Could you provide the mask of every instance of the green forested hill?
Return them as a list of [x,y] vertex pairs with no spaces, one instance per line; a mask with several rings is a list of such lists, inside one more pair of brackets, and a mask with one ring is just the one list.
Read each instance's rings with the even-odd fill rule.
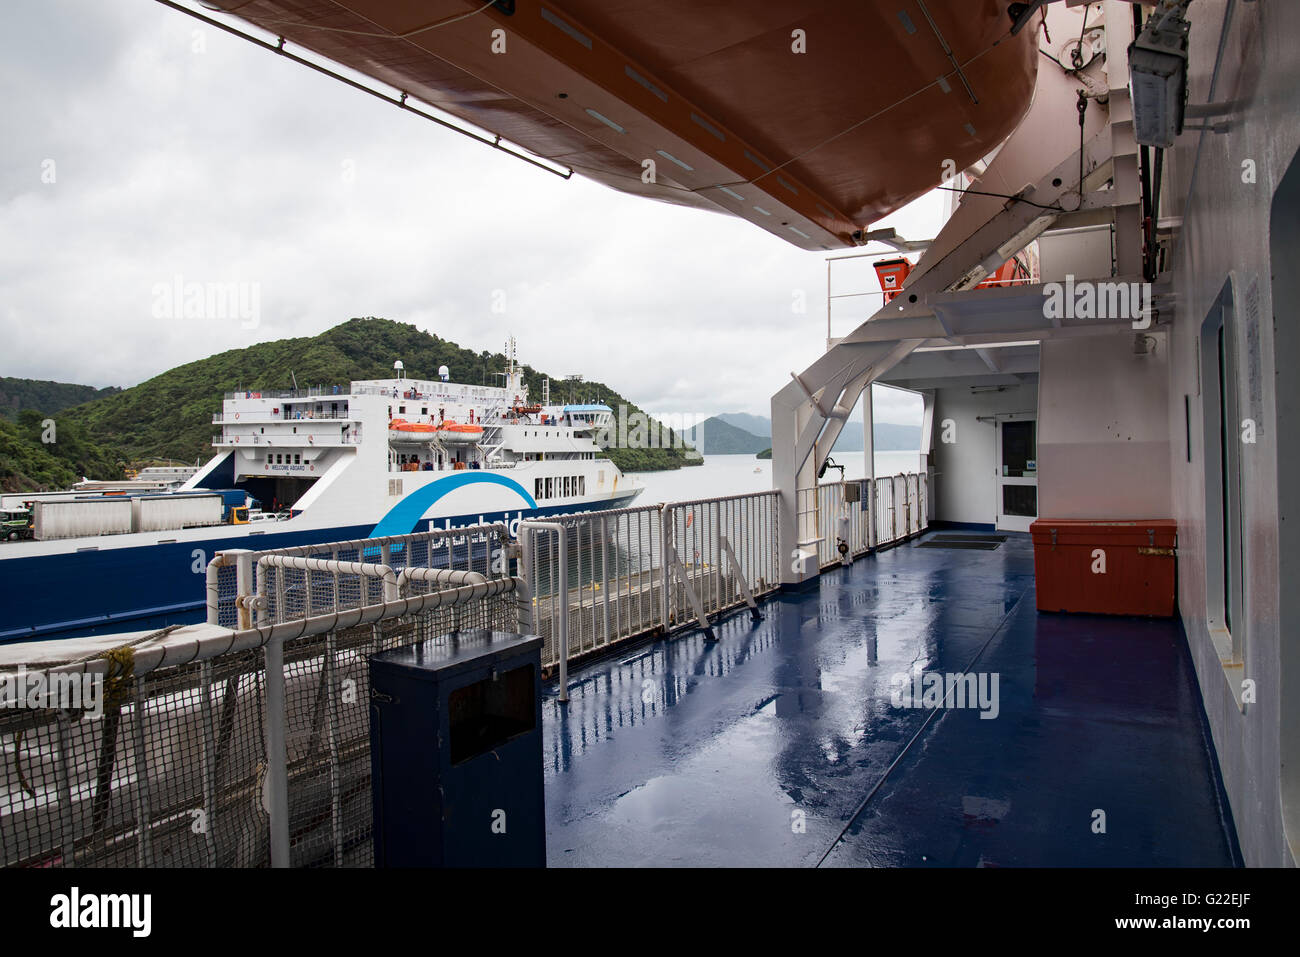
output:
[[[123,464],[154,459],[193,460],[211,455],[212,415],[220,411],[223,392],[242,390],[282,389],[291,387],[291,371],[299,387],[340,385],[344,389],[351,380],[392,377],[393,360],[402,359],[410,377],[433,379],[440,364],[450,367],[453,381],[499,383],[492,375],[505,367],[505,356],[499,353],[477,353],[403,323],[374,318],[356,318],[343,323],[315,337],[281,340],[233,350],[181,366],[131,388],[67,409],[58,419],[62,430],[64,418],[75,420],[83,435],[94,435],[96,443]],[[637,450],[611,449],[608,456],[626,470],[674,468],[688,463],[685,454],[676,448]],[[579,399],[599,398],[616,409],[624,403],[632,414],[638,407],[601,382],[583,382]],[[540,397],[544,374],[524,365],[525,378],[534,398]],[[559,397],[565,385],[552,378],[552,392]]]
[[117,451],[91,440],[84,425],[74,416],[59,412],[51,415],[28,408],[19,413],[15,422],[0,418],[0,491],[32,491],[64,488],[84,477],[101,478],[121,478],[126,464]]
[[0,377],[0,419],[17,420],[19,413],[26,409],[34,409],[49,414],[104,396],[121,391],[116,387],[102,388],[44,380]]

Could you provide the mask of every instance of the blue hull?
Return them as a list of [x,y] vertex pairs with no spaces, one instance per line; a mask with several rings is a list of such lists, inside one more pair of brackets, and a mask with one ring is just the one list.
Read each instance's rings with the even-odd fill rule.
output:
[[[218,551],[238,548],[266,550],[365,538],[371,535],[373,524],[254,536],[222,537],[194,541],[55,555],[10,558],[0,562],[0,644],[39,639],[64,638],[160,628],[170,624],[192,624],[205,620],[205,567]],[[460,527],[485,522],[509,521],[521,516],[529,518],[621,507],[619,502],[602,502],[583,507],[564,506],[434,518],[421,522],[422,527]]]

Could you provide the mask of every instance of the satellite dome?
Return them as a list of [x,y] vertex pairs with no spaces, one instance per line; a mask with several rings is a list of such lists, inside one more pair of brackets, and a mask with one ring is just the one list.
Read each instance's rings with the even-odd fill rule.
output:
[[450,372],[448,366],[443,365],[438,368],[438,374],[441,381],[449,381]]

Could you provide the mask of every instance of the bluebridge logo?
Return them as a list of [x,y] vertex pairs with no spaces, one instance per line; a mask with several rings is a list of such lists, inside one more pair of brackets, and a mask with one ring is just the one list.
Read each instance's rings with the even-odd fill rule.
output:
[[512,491],[531,509],[537,509],[537,504],[533,496],[516,481],[508,477],[491,473],[468,471],[451,475],[428,484],[407,495],[385,514],[372,530],[369,537],[376,538],[409,534],[414,531],[426,512],[443,497],[456,490],[473,485],[496,485]]

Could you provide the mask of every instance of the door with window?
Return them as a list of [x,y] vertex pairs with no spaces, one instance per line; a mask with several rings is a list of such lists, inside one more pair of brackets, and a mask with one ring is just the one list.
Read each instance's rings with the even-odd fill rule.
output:
[[997,507],[997,529],[1002,530],[1027,532],[1038,513],[1037,494],[1036,419],[1002,421],[998,423],[996,460],[998,473],[996,481]]

